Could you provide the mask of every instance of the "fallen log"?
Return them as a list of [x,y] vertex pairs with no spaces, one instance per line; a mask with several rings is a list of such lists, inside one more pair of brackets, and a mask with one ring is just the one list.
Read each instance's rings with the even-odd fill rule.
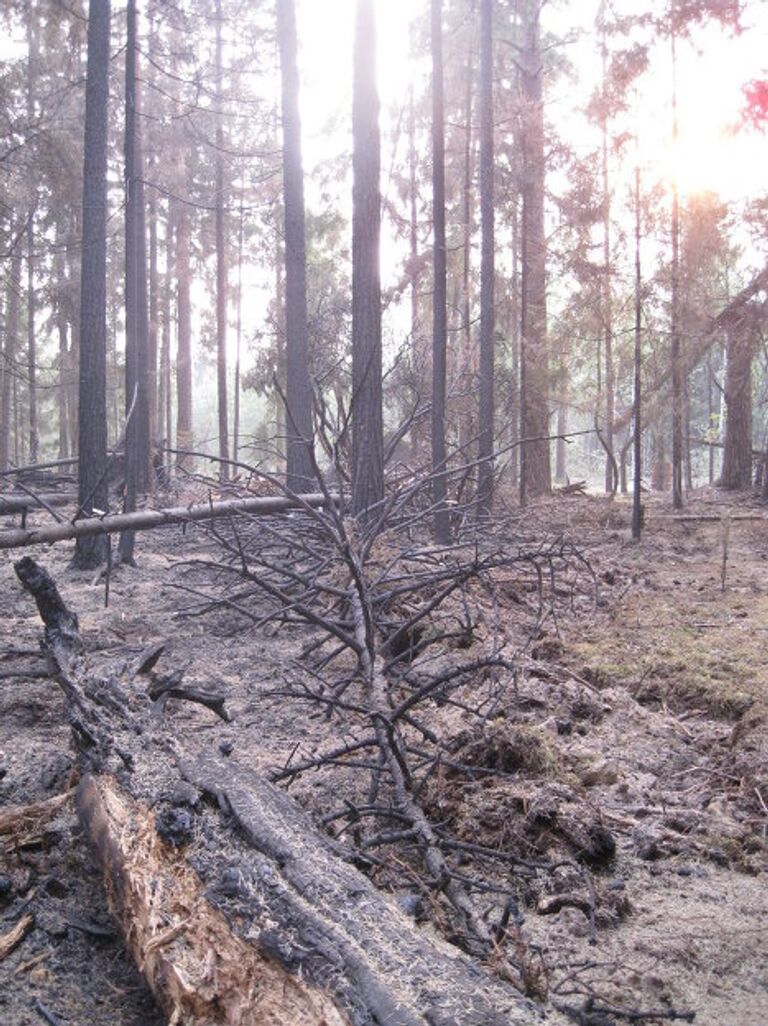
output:
[[65,458],[39,463],[20,466],[0,471],[0,478],[10,476],[18,476],[43,470],[54,469],[61,467],[78,465],[79,461],[77,458]]
[[43,509],[49,507],[61,507],[75,503],[77,497],[73,494],[65,494],[55,493],[36,495],[30,493],[18,494],[0,494],[0,515],[9,515],[27,512],[32,509]]
[[28,557],[15,564],[20,581],[36,601],[45,626],[45,645],[65,694],[83,778],[76,797],[81,820],[104,874],[109,901],[137,963],[172,1022],[193,1026],[249,1026],[284,1023],[301,1026],[525,1026],[565,1022],[557,1011],[545,1011],[472,959],[418,927],[351,862],[353,856],[316,829],[307,814],[285,792],[231,758],[206,753],[193,759],[158,718],[148,688],[143,692],[134,666],[98,673],[83,651],[75,614],[66,607],[51,577]]
[[243,514],[255,516],[285,513],[309,507],[318,508],[327,504],[327,497],[319,493],[295,496],[273,496],[214,502],[199,505],[147,510],[80,519],[75,522],[36,527],[0,531],[0,549],[11,549],[99,535],[107,535],[127,530],[140,531],[189,522],[207,521]]

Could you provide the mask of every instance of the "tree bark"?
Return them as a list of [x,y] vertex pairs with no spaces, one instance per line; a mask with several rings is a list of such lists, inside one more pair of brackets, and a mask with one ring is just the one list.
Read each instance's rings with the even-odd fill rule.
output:
[[[78,471],[78,503],[86,517],[95,509],[108,510],[107,459],[106,355],[107,340],[106,293],[107,154],[111,9],[109,1],[92,0],[89,7],[83,190],[78,417],[79,458]],[[94,568],[102,563],[107,552],[104,538],[89,537],[78,539],[72,564],[81,569]]]
[[444,99],[442,0],[431,0],[432,84],[433,226],[433,317],[431,430],[432,452],[432,498],[435,509],[434,520],[434,535],[437,544],[447,544],[450,540],[450,520],[447,505],[446,450],[447,322],[447,249],[446,245]]
[[[177,406],[176,440],[179,449],[194,448],[193,417],[193,395],[191,337],[191,275],[190,264],[191,234],[190,217],[187,205],[182,201],[177,204],[175,263],[177,287],[177,343],[176,366]],[[184,470],[189,464],[188,457],[179,457],[178,466]],[[183,155],[180,162],[185,166]]]
[[286,354],[286,470],[288,487],[295,491],[306,490],[314,481],[313,461],[312,388],[310,379],[307,316],[306,240],[303,168],[299,97],[298,48],[294,0],[277,0],[277,19],[281,66],[282,90],[285,298]]
[[[672,493],[673,507],[680,510],[683,506],[683,379],[680,328],[680,260],[679,256],[680,228],[679,188],[677,181],[673,178],[672,187],[671,237],[672,260],[671,265],[671,303],[670,354],[672,389]],[[673,31],[671,38],[673,76],[672,99],[672,114],[673,118],[672,135],[673,149],[677,144],[678,132],[676,65],[676,39]]]
[[480,370],[478,420],[478,513],[483,516],[490,515],[493,506],[494,474],[493,456],[495,435],[494,423],[495,299],[495,246],[493,84],[493,0],[480,0],[480,190],[481,224]]
[[605,468],[605,492],[614,495],[619,483],[615,478],[614,438],[615,392],[616,387],[613,354],[612,258],[611,247],[611,200],[608,147],[607,49],[605,24],[603,20],[604,9],[601,14],[602,101],[601,132],[601,162],[603,211],[603,259],[602,292],[605,373],[605,418],[604,437],[607,450]]
[[[38,199],[36,187],[34,188],[27,225],[26,237],[27,247],[27,355],[28,385],[29,459],[32,464],[38,461],[39,438],[37,388],[37,349],[35,327],[36,302],[35,297],[35,216]],[[35,74],[37,70],[38,53],[37,36],[37,13],[33,5],[29,7],[26,21],[28,50],[27,75],[27,117],[30,125],[35,124]]]
[[[12,433],[17,441],[17,433],[15,429],[17,362],[19,322],[19,297],[21,289],[21,251],[18,242],[10,258],[10,273],[8,281],[2,380],[0,384],[0,470],[6,470],[10,466],[12,447]],[[18,463],[18,459],[13,460]]]
[[720,484],[723,488],[734,490],[749,489],[752,483],[752,389],[751,385],[753,345],[751,332],[733,330],[728,332],[725,386],[724,390],[726,406],[725,443]]
[[634,402],[634,467],[632,535],[635,540],[640,541],[643,525],[642,488],[642,302],[642,280],[641,247],[642,242],[640,169],[639,158],[635,170],[634,196],[635,204],[635,274],[634,301],[634,346],[633,361],[634,379],[633,386]]
[[[203,505],[139,511],[78,520],[73,523],[62,523],[35,528],[0,530],[0,550],[16,548],[78,538],[103,537],[118,532],[148,530],[170,525],[218,519],[239,514],[247,514],[253,516],[278,514],[308,506],[315,508],[325,506],[328,498],[320,494],[308,494],[294,499],[282,496],[276,496],[208,503]],[[25,499],[20,502],[14,499],[10,511],[34,506],[34,499]]]
[[[229,443],[227,381],[227,305],[228,279],[225,231],[225,192],[223,154],[224,145],[223,112],[222,21],[222,9],[221,0],[216,0],[215,14],[216,36],[215,44],[216,80],[216,146],[215,169],[216,192],[215,209],[216,263],[216,327],[217,349],[217,384],[219,439],[219,455],[223,461],[229,460]],[[221,480],[228,480],[229,472],[227,461],[220,464]]]
[[[190,1026],[369,1026],[382,1022],[406,1026],[554,1026],[564,1020],[555,1013],[549,1015],[473,961],[421,930],[351,864],[350,854],[315,829],[307,815],[289,796],[246,767],[212,753],[190,758],[170,732],[163,729],[146,688],[136,686],[135,675],[152,669],[141,665],[102,677],[91,668],[78,631],[77,617],[66,606],[49,574],[27,557],[16,564],[16,574],[36,602],[45,626],[45,647],[58,672],[78,750],[82,780],[76,797],[81,820],[104,873],[107,893],[131,951],[170,1020]],[[206,820],[205,880],[194,871],[186,853],[200,815]],[[200,796],[214,797],[223,813],[203,812]],[[186,798],[173,799],[183,777]],[[237,853],[237,871],[232,877],[233,852]]]
[[353,511],[357,514],[363,513],[382,500],[384,495],[384,462],[382,386],[380,251],[380,153],[379,102],[376,83],[376,25],[374,0],[357,0],[354,58],[353,119],[353,203],[352,410]]
[[[125,204],[125,310],[126,332],[125,376],[126,442],[126,475],[125,508],[130,511],[136,508],[138,493],[151,490],[151,477],[148,345],[149,320],[147,290],[143,162],[139,116],[139,98],[137,16],[136,0],[128,0],[126,13],[127,29],[125,78],[125,118],[124,151],[126,199]],[[119,557],[121,563],[133,565],[134,539],[130,531],[120,538]]]
[[521,455],[520,492],[521,502],[548,493],[551,488],[551,467],[549,435],[549,359],[547,337],[546,283],[546,245],[544,215],[545,187],[545,169],[543,110],[543,67],[540,24],[541,0],[527,0],[522,6],[523,49],[521,61],[521,81],[523,92],[523,177],[521,323]]

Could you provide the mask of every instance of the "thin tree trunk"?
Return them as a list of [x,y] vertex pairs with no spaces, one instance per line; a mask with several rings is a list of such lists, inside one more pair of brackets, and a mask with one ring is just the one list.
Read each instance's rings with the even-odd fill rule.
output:
[[495,315],[494,305],[495,281],[494,155],[493,122],[493,0],[480,0],[480,178],[481,234],[480,361],[479,403],[478,412],[479,459],[478,480],[478,513],[489,516],[493,508],[494,472],[493,461],[494,439],[494,385]]
[[[472,290],[471,286],[473,219],[473,173],[474,169],[473,152],[473,101],[475,73],[474,31],[470,35],[469,51],[467,62],[464,103],[465,134],[462,193],[462,216],[463,228],[462,251],[462,273],[461,338],[462,356],[461,363],[471,393],[475,392],[473,386],[476,367],[476,361],[472,339]],[[475,433],[472,426],[473,416],[469,414],[463,418],[459,428],[459,444],[464,450]]]
[[[37,205],[37,189],[34,187],[26,232],[27,258],[27,344],[29,443],[30,463],[37,463],[39,443],[37,389],[37,352],[35,328],[35,314],[36,310],[35,293],[35,213]],[[35,122],[35,75],[38,69],[37,14],[34,5],[30,5],[27,13],[26,22],[28,50],[26,95],[27,119],[31,127]]]
[[[682,437],[683,419],[683,393],[679,307],[680,269],[679,249],[680,239],[680,224],[679,191],[677,180],[673,178],[672,191],[671,242],[672,246],[671,289],[671,348],[672,404],[672,491],[673,507],[680,510],[683,506],[683,441]],[[673,115],[672,141],[674,150],[678,139],[677,95],[676,66],[676,39],[674,33],[671,38],[673,73],[672,109]]]
[[632,534],[634,539],[640,540],[643,524],[642,491],[642,382],[641,378],[642,366],[642,287],[641,246],[642,240],[640,170],[639,161],[635,169],[635,235],[634,354],[634,471]]
[[[148,404],[150,416],[150,447],[153,461],[160,440],[161,422],[158,416],[159,397],[158,366],[159,306],[158,261],[158,217],[156,192],[152,189],[149,205],[149,320],[148,343]],[[152,482],[154,486],[154,473]]]
[[557,437],[555,445],[556,464],[555,477],[558,482],[567,483],[567,445],[565,437],[568,429],[568,404],[570,395],[568,367],[570,354],[569,335],[566,327],[563,337],[560,354],[561,363],[560,374],[561,383],[559,401],[557,407]]
[[237,296],[236,325],[236,348],[234,386],[234,415],[233,438],[233,459],[237,462],[240,447],[241,387],[241,357],[242,335],[242,280],[243,258],[244,226],[243,192],[241,190],[239,217],[238,242],[238,273]]
[[288,487],[295,491],[307,490],[314,481],[312,452],[313,438],[312,413],[312,388],[310,379],[307,322],[306,243],[303,167],[299,102],[298,46],[294,0],[277,0],[277,15],[282,81],[283,161],[283,188],[284,196],[286,308],[285,313],[286,335],[286,470]]
[[604,438],[607,449],[605,469],[605,492],[613,495],[619,483],[615,479],[614,432],[615,377],[613,355],[612,264],[611,245],[611,197],[609,173],[608,137],[607,82],[608,77],[606,31],[604,22],[602,26],[601,42],[603,105],[601,122],[601,162],[603,202],[603,266],[602,285],[605,375],[605,417]]
[[[146,249],[143,182],[143,160],[139,122],[137,19],[136,0],[128,0],[127,12],[125,136],[124,141],[126,195],[125,218],[126,397],[126,476],[125,509],[130,512],[135,509],[139,492],[149,490],[150,472],[148,371],[148,305],[146,285]],[[119,557],[121,564],[134,564],[134,535],[128,530],[119,539]]]
[[[171,415],[171,395],[170,352],[172,329],[172,314],[171,291],[173,256],[173,230],[170,200],[166,207],[164,223],[165,228],[164,235],[164,273],[162,279],[161,302],[161,321],[157,409],[156,417],[162,448],[173,447]],[[170,455],[165,455],[164,462],[167,477],[170,464]]]
[[523,150],[524,171],[523,178],[521,324],[521,457],[520,492],[521,503],[549,492],[551,487],[551,468],[549,434],[549,359],[547,339],[546,282],[546,244],[544,219],[545,171],[543,113],[543,68],[540,21],[541,0],[532,0],[523,5],[523,45],[521,76],[524,103]]
[[[710,350],[707,356],[707,433],[709,437],[713,427],[715,410],[714,403],[714,373],[712,363],[712,355]],[[714,459],[715,447],[711,444],[708,448],[708,484],[711,486],[714,482],[715,477],[714,468]]]
[[[225,194],[223,157],[224,137],[223,127],[222,12],[221,0],[216,0],[215,14],[216,28],[215,58],[216,64],[216,99],[217,107],[215,177],[216,183],[215,224],[216,246],[216,313],[219,455],[223,461],[229,460],[229,444],[227,382],[227,267],[225,231]],[[220,465],[220,475],[223,481],[229,478],[228,464],[224,461]]]
[[355,33],[353,109],[353,238],[352,375],[353,381],[352,429],[353,509],[356,514],[364,513],[384,497],[384,459],[382,390],[380,251],[380,153],[379,102],[376,83],[376,28],[374,0],[358,0]]
[[[184,201],[177,205],[176,230],[175,267],[177,286],[177,347],[176,364],[177,410],[176,441],[178,449],[194,449],[193,421],[191,339],[191,277],[190,264],[191,232],[189,210]],[[190,465],[190,457],[179,456],[177,463],[180,469],[187,470]],[[179,158],[184,165],[184,157]]]
[[27,354],[28,384],[29,450],[30,462],[34,464],[38,461],[39,437],[38,428],[37,381],[37,352],[35,328],[35,314],[36,310],[35,293],[34,216],[34,209],[29,216],[27,227]]
[[[106,305],[107,152],[111,10],[109,0],[92,0],[89,4],[83,190],[81,294],[80,299],[80,341],[78,418],[78,505],[87,517],[96,509],[108,511],[107,480],[106,344],[107,340]],[[77,539],[73,563],[79,569],[89,569],[102,564],[106,553],[105,539],[97,537]]]
[[432,83],[433,225],[434,240],[433,257],[433,314],[431,438],[432,444],[432,496],[435,509],[434,530],[436,543],[447,544],[450,540],[450,520],[447,506],[446,455],[445,422],[446,418],[447,336],[447,267],[445,189],[444,87],[443,78],[442,0],[431,0]]
[[[0,396],[0,471],[9,469],[12,450],[14,455],[14,462],[19,465],[18,452],[14,450],[18,443],[17,422],[17,345],[19,326],[19,300],[21,285],[21,254],[20,245],[18,242],[10,258],[10,274],[8,282],[8,291],[2,385],[2,392]],[[13,427],[15,447],[11,444]]]

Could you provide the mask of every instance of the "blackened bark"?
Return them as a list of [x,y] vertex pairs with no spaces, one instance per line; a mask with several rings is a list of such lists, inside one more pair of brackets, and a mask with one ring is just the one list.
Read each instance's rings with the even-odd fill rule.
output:
[[523,5],[523,46],[521,76],[523,95],[523,191],[521,330],[521,455],[520,491],[521,503],[551,490],[551,467],[549,435],[549,359],[547,337],[546,287],[546,246],[544,216],[545,171],[543,111],[543,72],[540,22],[541,0],[528,0]]
[[[107,326],[106,317],[107,150],[111,11],[109,0],[90,0],[88,25],[82,228],[82,244],[78,413],[79,462],[78,485],[78,503],[86,516],[96,508],[107,511],[108,498],[106,477],[107,455],[106,365]],[[92,537],[77,539],[73,563],[77,568],[88,569],[100,565],[106,554],[105,538]]]
[[357,9],[354,62],[353,129],[353,302],[352,319],[353,405],[352,410],[353,460],[353,510],[361,514],[384,498],[381,322],[380,247],[380,155],[379,102],[376,81],[376,29],[374,0],[358,0]]
[[[135,510],[138,492],[150,490],[150,456],[148,386],[148,314],[144,198],[141,135],[138,119],[137,16],[136,0],[128,0],[126,13],[127,27],[125,82],[126,91],[124,148],[126,197],[125,204],[125,293],[126,347],[125,368],[127,429],[126,434],[126,479],[125,508],[127,512]],[[120,537],[119,550],[120,563],[133,564],[134,535],[130,531]]]
[[158,365],[159,305],[158,261],[158,217],[156,192],[152,190],[149,205],[149,314],[148,337],[148,404],[149,412],[151,453],[155,452],[162,431],[161,422],[158,418]]
[[29,459],[32,464],[37,463],[39,444],[37,390],[37,351],[35,329],[35,315],[36,311],[35,290],[34,209],[29,214],[27,226],[27,355],[29,446]]
[[615,400],[615,376],[613,352],[612,266],[611,261],[611,201],[608,144],[608,58],[605,23],[601,11],[601,54],[602,64],[601,159],[603,212],[603,252],[602,295],[605,374],[605,412],[604,443],[607,449],[605,468],[605,492],[614,495],[619,483],[615,478],[614,438]]
[[[176,366],[177,404],[176,445],[181,450],[194,450],[193,417],[193,393],[191,351],[191,276],[190,263],[191,231],[189,210],[185,202],[179,202],[176,212],[176,233],[175,264],[177,287],[177,343]],[[180,469],[187,468],[189,457],[179,456],[178,463]],[[183,156],[180,163],[184,166]]]
[[735,327],[728,331],[725,387],[726,417],[724,453],[720,485],[728,489],[747,489],[751,487],[752,461],[752,392],[751,381],[753,342],[750,332]]
[[[21,250],[17,243],[11,256],[5,329],[5,340],[3,356],[3,373],[0,385],[0,470],[5,470],[9,468],[12,449],[11,443],[12,423],[15,427],[17,369],[16,364],[18,345],[19,315],[19,297],[21,289]],[[14,432],[16,442],[18,442],[17,432]]]
[[282,80],[283,163],[285,243],[284,247],[286,308],[285,313],[286,337],[286,424],[287,486],[297,492],[308,490],[313,483],[312,448],[312,390],[310,381],[307,324],[305,213],[299,96],[298,49],[294,0],[277,0],[277,18]]
[[640,540],[643,526],[642,491],[642,382],[641,378],[642,366],[642,290],[641,245],[642,238],[641,211],[640,169],[638,160],[635,170],[635,274],[634,311],[635,315],[634,336],[634,471],[632,535],[635,540]]
[[[216,41],[215,45],[217,110],[216,121],[216,148],[215,169],[216,191],[215,217],[216,255],[216,325],[217,347],[217,378],[219,445],[219,454],[223,462],[229,459],[228,403],[227,398],[227,260],[225,234],[225,195],[223,154],[224,142],[222,104],[222,13],[221,0],[216,0]],[[223,481],[229,478],[229,463],[221,462],[220,475]]]
[[[465,136],[464,141],[462,194],[461,198],[463,227],[461,293],[461,367],[473,390],[477,365],[477,360],[472,341],[472,243],[474,224],[473,202],[474,198],[474,137],[473,114],[475,84],[475,34],[472,30],[469,39],[469,52],[467,58],[464,103]],[[462,450],[467,449],[475,435],[474,409],[465,406],[464,414],[458,426],[457,437]]]
[[238,461],[240,443],[240,418],[241,378],[242,326],[242,281],[243,259],[244,224],[243,195],[241,191],[240,201],[238,239],[238,272],[237,295],[236,328],[236,343],[234,391],[233,446],[233,460]]
[[[672,388],[672,493],[673,507],[680,510],[683,506],[683,379],[680,328],[680,261],[679,254],[680,232],[679,189],[675,179],[672,184],[671,240],[672,252],[671,283],[671,349],[670,353]],[[676,63],[676,38],[673,32],[671,38],[673,79],[672,102],[673,120],[673,147],[677,145],[678,133]]]
[[[34,188],[32,202],[27,224],[26,238],[27,244],[27,361],[28,383],[29,453],[30,464],[38,462],[39,435],[38,426],[37,379],[37,351],[35,329],[35,252],[34,248],[35,228],[35,211],[37,204],[37,190]],[[27,118],[30,125],[35,124],[35,74],[37,70],[38,55],[37,36],[37,13],[31,4],[26,20],[28,48],[27,77]]]
[[493,0],[481,0],[480,11],[480,189],[481,223],[480,374],[478,423],[479,435],[478,508],[479,514],[490,514],[493,504],[494,394],[495,302],[495,253],[493,101]]
[[443,76],[442,0],[431,0],[432,83],[433,221],[433,276],[432,413],[432,496],[435,509],[434,524],[435,541],[444,544],[450,541],[450,520],[447,506],[446,455],[445,422],[446,418],[447,336],[447,267],[445,189],[444,85]]

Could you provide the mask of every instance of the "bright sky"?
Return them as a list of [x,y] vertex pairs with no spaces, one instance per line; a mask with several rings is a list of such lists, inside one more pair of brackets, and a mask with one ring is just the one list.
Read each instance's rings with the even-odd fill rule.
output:
[[[675,165],[682,190],[713,189],[725,199],[737,199],[763,191],[768,185],[768,134],[731,134],[742,100],[741,89],[750,79],[768,75],[768,3],[764,0],[751,0],[746,10],[747,31],[733,38],[716,26],[697,32],[693,42],[681,41],[678,51],[678,80],[680,139],[677,159],[672,162],[669,151],[671,117],[668,109],[671,78],[667,47],[661,40],[655,50],[652,72],[644,77],[640,90],[640,127],[646,162],[657,165],[661,175]],[[349,145],[352,52],[355,0],[298,0],[298,19],[302,48],[303,96],[302,101],[307,169]],[[411,60],[409,30],[415,7],[413,0],[379,0],[379,80],[383,109],[406,104],[410,82],[423,77],[426,67]],[[599,71],[593,39],[588,33],[566,49],[583,81],[579,88],[568,87],[550,106],[549,115],[573,131],[573,107],[593,89]],[[574,28],[589,28],[599,3],[580,2],[546,6],[544,29],[565,36]],[[642,5],[633,0],[616,0],[614,6],[636,13]],[[335,130],[328,131],[331,116],[337,119]]]

